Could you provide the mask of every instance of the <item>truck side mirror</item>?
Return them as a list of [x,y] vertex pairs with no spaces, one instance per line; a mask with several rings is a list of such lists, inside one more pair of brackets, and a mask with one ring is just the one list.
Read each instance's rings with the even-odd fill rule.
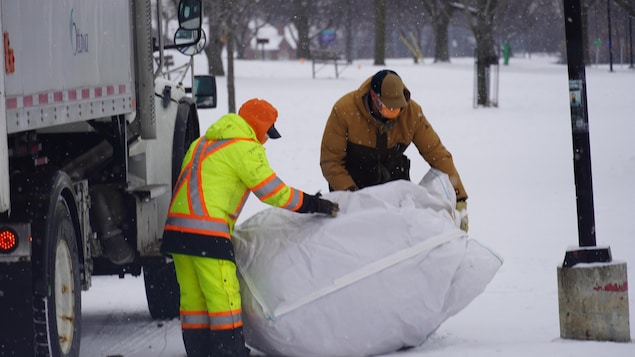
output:
[[212,75],[196,75],[194,78],[193,92],[196,104],[198,108],[206,109],[207,108],[216,108],[217,104],[217,90],[215,77]]
[[199,30],[202,25],[202,9],[201,0],[181,0],[179,4],[178,13],[179,27],[188,30]]
[[174,45],[181,53],[185,55],[192,56],[201,52],[205,48],[206,42],[206,36],[204,31],[200,29],[198,30],[188,30],[181,28],[175,32],[174,41]]

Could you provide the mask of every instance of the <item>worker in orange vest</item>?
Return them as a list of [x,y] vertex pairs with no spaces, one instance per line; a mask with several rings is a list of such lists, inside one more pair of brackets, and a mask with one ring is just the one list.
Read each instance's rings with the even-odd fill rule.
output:
[[264,203],[300,213],[320,213],[335,217],[339,209],[338,204],[321,198],[320,194],[310,195],[287,185],[280,179],[269,165],[263,145],[268,138],[276,139],[281,137],[274,125],[279,112],[268,102],[260,99],[251,99],[244,103],[237,114],[233,113],[226,114],[208,128],[205,135],[194,141],[185,156],[179,178],[176,184],[165,227],[161,251],[173,257],[177,278],[180,288],[180,310],[183,338],[188,357],[248,356],[250,350],[246,347],[242,329],[241,301],[235,263],[234,250],[231,239],[235,223],[251,191]]

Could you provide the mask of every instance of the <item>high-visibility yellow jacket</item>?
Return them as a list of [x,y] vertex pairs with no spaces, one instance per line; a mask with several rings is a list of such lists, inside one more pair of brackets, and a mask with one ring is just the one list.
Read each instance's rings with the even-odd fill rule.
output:
[[258,141],[254,129],[239,115],[232,113],[225,115],[208,128],[204,136],[194,141],[185,155],[180,175],[175,187],[163,235],[162,252],[211,257],[230,260],[235,260],[231,238],[236,221],[250,193],[253,192],[262,201],[271,205],[302,213],[315,212],[317,205],[317,198],[287,185],[280,179],[269,165],[263,145]]

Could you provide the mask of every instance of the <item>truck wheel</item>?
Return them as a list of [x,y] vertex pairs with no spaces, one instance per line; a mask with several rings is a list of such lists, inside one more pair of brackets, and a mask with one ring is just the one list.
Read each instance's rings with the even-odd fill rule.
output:
[[47,215],[37,220],[36,232],[39,236],[34,235],[34,252],[38,252],[39,259],[35,262],[34,309],[34,320],[36,351],[36,357],[74,357],[79,356],[81,328],[81,292],[77,238],[68,202],[61,194],[61,186],[52,193],[59,192],[54,196],[57,200],[50,202]]
[[152,318],[157,319],[172,319],[179,316],[179,287],[177,281],[173,262],[168,263],[163,259],[159,259],[154,261],[144,264],[143,271],[148,308]]
[[[179,316],[179,311],[180,293],[173,262],[167,263],[164,259],[160,258],[155,260],[151,260],[144,264],[143,269],[144,278],[148,307],[151,317],[155,319],[171,319]],[[183,159],[191,143],[199,137],[198,119],[193,117],[188,103],[180,103],[178,109],[174,132],[172,152],[172,187],[176,184],[180,171]]]

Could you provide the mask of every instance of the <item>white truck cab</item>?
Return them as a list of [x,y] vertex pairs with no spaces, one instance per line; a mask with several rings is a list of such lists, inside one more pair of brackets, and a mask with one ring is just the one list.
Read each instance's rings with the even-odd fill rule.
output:
[[4,40],[4,70],[0,70],[0,316],[0,356],[78,357],[81,328],[81,291],[89,289],[93,275],[144,275],[149,312],[155,318],[170,318],[178,316],[179,293],[172,263],[158,251],[173,186],[190,143],[200,135],[197,107],[216,107],[215,78],[208,76],[192,77],[194,92],[163,77],[164,49],[177,49],[188,57],[201,51],[205,44],[201,0],[181,0],[178,6],[179,28],[174,35],[174,43],[165,44],[160,14],[161,1],[141,0],[62,0],[52,1],[24,0],[0,0],[0,25]]

